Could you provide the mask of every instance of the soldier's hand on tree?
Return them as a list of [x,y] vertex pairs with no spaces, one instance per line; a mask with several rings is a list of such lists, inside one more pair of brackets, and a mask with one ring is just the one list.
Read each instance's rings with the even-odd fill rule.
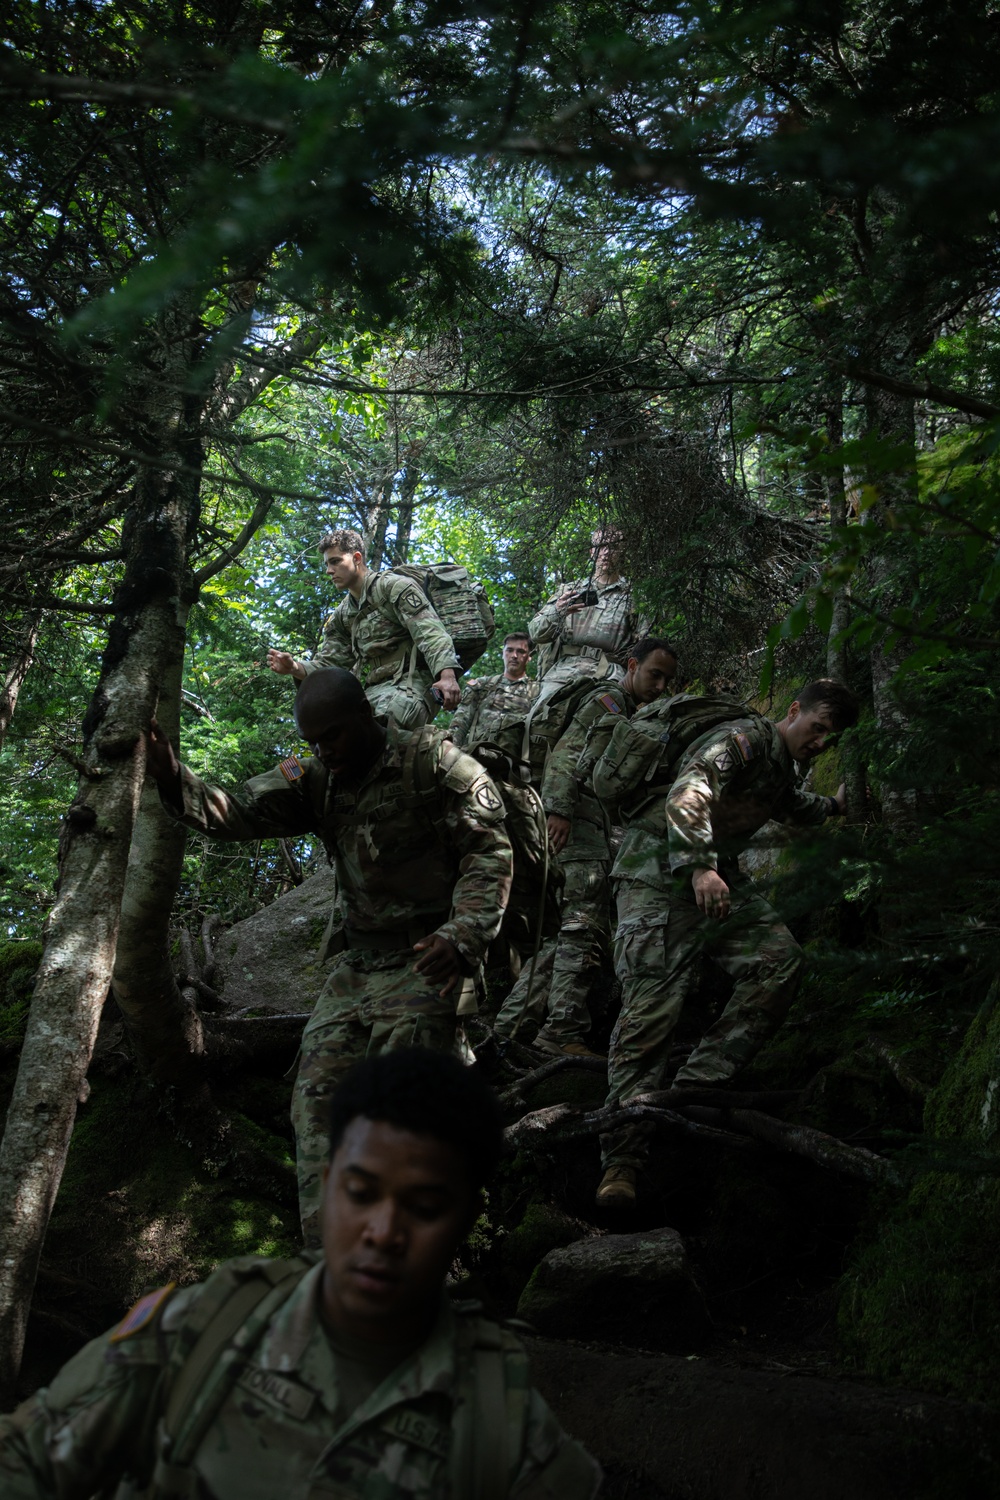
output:
[[443,997],[447,996],[464,977],[465,971],[461,955],[456,945],[441,935],[436,933],[418,941],[412,946],[423,955],[414,963],[414,969],[431,986],[441,986],[437,992]]
[[558,855],[567,845],[572,827],[571,820],[555,814],[548,814],[547,819],[547,825],[550,850]]
[[154,718],[146,734],[146,771],[165,792],[175,791],[179,787],[180,777],[180,765],[170,740]]
[[289,653],[273,649],[268,650],[266,659],[268,667],[278,675],[291,675],[300,681],[305,675],[301,669],[301,664]]
[[457,677],[453,669],[443,669],[431,690],[438,698],[444,709],[453,710],[458,707],[461,697],[461,691]]
[[706,868],[696,868],[692,875],[692,885],[699,910],[708,918],[720,920],[728,916],[730,909],[730,890],[724,879],[714,870]]

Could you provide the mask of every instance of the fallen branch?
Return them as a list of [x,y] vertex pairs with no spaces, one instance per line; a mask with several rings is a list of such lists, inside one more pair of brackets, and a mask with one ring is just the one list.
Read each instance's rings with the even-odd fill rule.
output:
[[912,1074],[898,1056],[884,1041],[873,1035],[868,1035],[863,1048],[885,1063],[904,1091],[914,1099],[925,1100],[929,1092],[929,1086],[923,1083]]
[[525,1101],[526,1093],[538,1084],[559,1073],[568,1069],[582,1070],[601,1074],[606,1077],[607,1071],[607,1060],[582,1057],[562,1056],[538,1067],[523,1075],[508,1089],[500,1097],[501,1103],[508,1107]]
[[190,990],[194,991],[201,1001],[212,1009],[220,1011],[225,1009],[224,1001],[215,989],[203,980],[195,976],[185,975],[180,978],[180,984],[186,994]]
[[508,1127],[504,1133],[505,1144],[508,1150],[531,1149],[548,1150],[554,1145],[581,1138],[589,1137],[630,1122],[647,1122],[669,1126],[691,1136],[709,1140],[738,1150],[745,1149],[752,1144],[737,1134],[693,1121],[676,1112],[630,1101],[623,1105],[616,1103],[596,1111],[585,1111],[575,1106],[559,1104],[531,1112]]
[[900,1183],[900,1175],[892,1163],[867,1149],[848,1145],[837,1138],[815,1129],[781,1121],[755,1110],[738,1108],[729,1111],[728,1122],[751,1136],[781,1150],[805,1157],[842,1174],[872,1183]]

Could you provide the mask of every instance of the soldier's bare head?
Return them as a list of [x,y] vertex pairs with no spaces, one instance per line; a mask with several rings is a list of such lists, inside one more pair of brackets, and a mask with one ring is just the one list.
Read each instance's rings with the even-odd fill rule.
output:
[[649,703],[671,690],[677,674],[678,661],[675,650],[665,638],[645,637],[633,643],[629,650],[624,685],[638,704]]
[[362,535],[354,529],[341,529],[326,532],[320,539],[319,549],[323,557],[326,571],[336,587],[354,592],[359,591],[368,570],[365,561],[365,544]]
[[620,528],[613,523],[604,521],[591,534],[591,555],[594,565],[594,573],[597,578],[606,581],[613,581],[620,576],[620,560],[623,539]]
[[334,667],[312,673],[305,678],[297,691],[294,712],[299,732],[309,745],[312,751],[334,775],[347,779],[355,779],[367,771],[383,751],[386,733],[377,722],[359,680],[351,672]]
[[520,680],[525,676],[531,655],[531,640],[527,633],[515,632],[507,635],[503,643],[502,654],[506,675],[509,680],[516,681]]
[[331,1158],[325,1173],[322,1211],[324,1315],[332,1331],[377,1342],[400,1343],[423,1336],[436,1316],[444,1280],[459,1245],[473,1224],[481,1203],[480,1190],[495,1168],[502,1146],[502,1113],[493,1094],[476,1073],[448,1055],[410,1048],[367,1058],[348,1074],[333,1096],[331,1107]]
[[799,763],[807,763],[825,749],[833,735],[856,724],[859,716],[858,700],[851,690],[844,685],[831,679],[818,679],[804,686],[790,706],[784,718],[776,724],[791,758]]

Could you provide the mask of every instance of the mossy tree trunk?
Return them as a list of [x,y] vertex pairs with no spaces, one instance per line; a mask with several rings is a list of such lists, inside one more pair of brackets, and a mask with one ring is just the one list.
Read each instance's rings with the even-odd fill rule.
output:
[[201,444],[182,407],[161,430],[164,455],[174,453],[177,469],[149,467],[136,484],[124,537],[125,563],[100,676],[83,725],[85,774],[66,817],[61,841],[57,897],[47,922],[43,953],[0,1153],[0,1397],[9,1398],[19,1366],[28,1310],[46,1229],[65,1163],[78,1102],[85,1093],[86,1077],[101,1011],[111,979],[129,851],[146,768],[143,733],[156,709],[168,662],[175,659],[188,575],[186,559],[198,512]]
[[30,615],[25,621],[15,647],[7,661],[0,689],[0,749],[2,749],[16,706],[21,686],[32,662],[41,619],[41,611]]

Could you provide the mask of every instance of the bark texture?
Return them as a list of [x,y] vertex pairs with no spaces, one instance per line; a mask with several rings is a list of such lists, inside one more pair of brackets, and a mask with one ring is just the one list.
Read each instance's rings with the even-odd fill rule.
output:
[[[79,1099],[83,1093],[101,1010],[110,985],[130,844],[144,778],[144,731],[156,707],[166,665],[174,655],[184,583],[187,548],[197,509],[197,482],[155,469],[139,480],[126,541],[126,564],[99,681],[84,722],[84,775],[63,829],[57,897],[47,922],[46,939],[0,1153],[0,1398],[9,1399],[20,1362],[27,1316],[45,1232],[63,1171]],[[176,439],[172,445],[186,468],[201,454]]]
[[0,689],[0,749],[2,749],[16,706],[19,693],[25,677],[32,663],[41,617],[40,611],[29,617],[18,641],[5,667],[2,685]]

